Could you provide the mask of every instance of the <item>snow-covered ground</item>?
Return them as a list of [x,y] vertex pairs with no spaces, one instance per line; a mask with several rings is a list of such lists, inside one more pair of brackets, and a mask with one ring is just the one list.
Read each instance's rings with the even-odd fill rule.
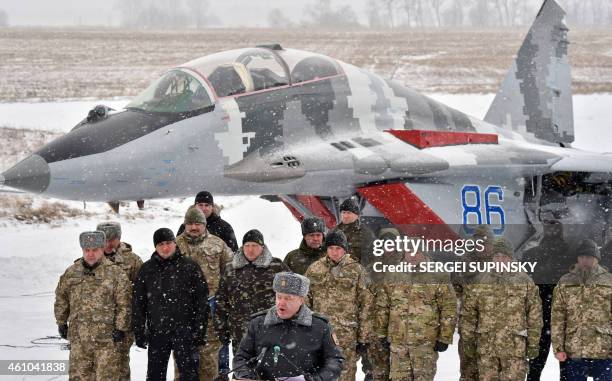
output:
[[[184,211],[192,202],[192,198],[148,201],[145,210],[139,211],[134,204],[122,206],[122,214],[116,217],[105,204],[66,202],[72,208],[85,208],[89,214],[74,219],[47,224],[28,224],[0,218],[0,236],[2,240],[0,275],[0,360],[47,359],[68,359],[68,353],[57,346],[32,346],[31,340],[57,334],[53,313],[53,292],[60,275],[71,262],[80,255],[77,236],[81,231],[94,229],[99,221],[110,219],[120,221],[123,227],[123,239],[133,245],[135,251],[146,261],[153,251],[152,234],[155,229],[165,226],[175,229],[180,225]],[[290,213],[281,203],[273,203],[254,197],[216,197],[215,201],[225,207],[221,215],[232,224],[239,240],[248,229],[257,228],[263,232],[266,242],[275,256],[282,257],[299,244],[301,238],[299,226]],[[116,99],[112,100],[41,103],[0,103],[0,125],[21,128],[67,131],[86,116],[88,110],[100,102],[119,110],[128,100]],[[612,104],[612,94],[595,94],[574,97],[576,125],[576,147],[605,152],[610,141],[609,111]],[[432,94],[434,98],[477,117],[482,117],[494,95],[460,95]],[[456,344],[439,358],[436,381],[458,380],[459,364]],[[131,365],[134,380],[144,380],[146,371],[146,352],[133,347]],[[550,356],[542,380],[558,380],[558,363]],[[68,379],[64,377],[18,377],[6,379]],[[45,200],[34,197],[34,203],[41,203]],[[170,366],[169,378],[173,372]]]

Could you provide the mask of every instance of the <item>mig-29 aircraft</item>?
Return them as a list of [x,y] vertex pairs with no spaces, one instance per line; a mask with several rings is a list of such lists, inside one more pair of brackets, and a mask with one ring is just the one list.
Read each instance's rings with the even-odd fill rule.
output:
[[206,56],[169,70],[118,113],[99,106],[67,134],[56,139],[2,174],[0,181],[9,187],[62,199],[108,202],[116,206],[119,201],[192,196],[203,188],[220,195],[258,195],[273,201],[283,201],[298,218],[317,214],[331,227],[336,223],[339,202],[350,196],[358,198],[365,222],[375,227],[391,223],[397,225],[435,225],[439,234],[448,236],[471,232],[470,224],[491,224],[496,234],[506,234],[518,247],[539,237],[544,219],[588,227],[590,236],[596,236],[609,220],[611,156],[571,148],[574,137],[571,84],[565,11],[553,0],[545,0],[484,120],[479,120],[433,100],[404,85],[343,62],[318,54],[285,48],[275,44],[232,50]]

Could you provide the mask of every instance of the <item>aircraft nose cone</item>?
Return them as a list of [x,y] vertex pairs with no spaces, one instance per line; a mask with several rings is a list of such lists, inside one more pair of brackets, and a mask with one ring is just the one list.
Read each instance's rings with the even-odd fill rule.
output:
[[40,155],[31,155],[14,166],[5,172],[0,177],[0,182],[9,187],[35,193],[43,193],[47,188],[50,181],[50,169],[48,164]]

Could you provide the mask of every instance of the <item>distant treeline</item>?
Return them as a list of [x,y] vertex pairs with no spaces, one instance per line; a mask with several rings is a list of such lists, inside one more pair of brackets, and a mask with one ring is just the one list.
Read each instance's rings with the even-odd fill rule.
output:
[[[328,28],[365,27],[378,28],[406,28],[427,27],[472,26],[478,27],[527,25],[532,22],[538,9],[542,5],[542,0],[367,0],[366,17],[361,19],[347,0],[314,0],[305,6],[300,20],[288,16],[279,8],[270,9],[267,16],[267,26],[272,27],[318,26]],[[218,16],[214,14],[215,2],[223,0],[121,0],[116,2],[115,8],[120,17],[120,25],[124,27],[152,29],[163,28],[201,28],[224,25],[235,26],[230,19],[231,15]],[[612,0],[558,0],[568,12],[568,24],[573,25],[612,25]],[[2,16],[0,12],[0,25],[2,25]]]

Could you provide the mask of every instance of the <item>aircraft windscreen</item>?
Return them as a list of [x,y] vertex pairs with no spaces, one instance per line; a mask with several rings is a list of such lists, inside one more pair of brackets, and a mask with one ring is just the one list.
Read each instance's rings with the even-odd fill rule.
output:
[[202,109],[213,104],[206,90],[198,80],[188,73],[181,70],[172,70],[163,75],[140,94],[127,105],[125,109],[138,109],[150,112],[161,113],[183,113]]

